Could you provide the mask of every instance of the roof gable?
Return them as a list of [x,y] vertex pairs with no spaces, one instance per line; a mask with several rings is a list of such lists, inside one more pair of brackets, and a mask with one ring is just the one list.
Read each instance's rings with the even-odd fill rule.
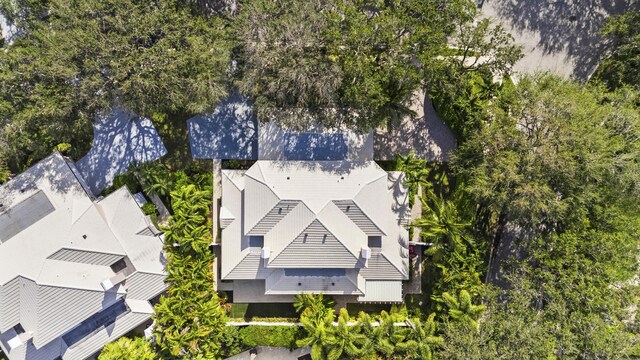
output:
[[353,268],[358,262],[358,258],[340,241],[318,220],[314,220],[308,227],[303,230],[300,234],[269,262],[269,267],[284,268]]

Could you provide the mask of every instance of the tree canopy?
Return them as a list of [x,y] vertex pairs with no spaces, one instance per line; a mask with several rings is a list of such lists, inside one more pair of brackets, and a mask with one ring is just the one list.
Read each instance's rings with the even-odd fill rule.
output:
[[255,100],[259,119],[266,120],[278,119],[289,126],[300,126],[317,121],[329,126],[345,124],[362,129],[396,122],[404,115],[411,113],[407,106],[410,97],[422,84],[424,70],[436,56],[442,53],[447,44],[447,35],[451,34],[459,18],[470,19],[471,5],[468,1],[424,1],[420,0],[379,2],[347,1],[256,0],[244,3],[234,27],[240,44],[239,83],[241,90]]
[[86,151],[91,138],[91,122],[95,116],[109,111],[115,107],[123,107],[140,115],[151,117],[157,112],[184,111],[194,113],[209,110],[226,92],[226,79],[230,53],[230,44],[226,29],[226,21],[219,17],[198,15],[192,8],[174,0],[161,0],[150,2],[135,0],[84,0],[74,1],[62,0],[17,2],[7,0],[2,2],[9,14],[23,30],[24,35],[0,52],[0,118],[4,119],[0,135],[0,160],[9,161],[15,170],[48,154],[57,143],[66,142],[78,147],[72,154],[77,155]]
[[594,75],[595,79],[603,81],[610,89],[615,89],[627,84],[640,89],[640,10],[631,10],[622,14],[608,19],[601,31],[603,36],[608,37],[611,41],[612,48]]

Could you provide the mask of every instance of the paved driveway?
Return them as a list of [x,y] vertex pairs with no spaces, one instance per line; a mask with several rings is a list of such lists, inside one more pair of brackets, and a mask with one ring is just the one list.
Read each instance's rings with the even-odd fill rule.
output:
[[482,14],[500,22],[512,33],[517,43],[523,44],[525,56],[515,65],[514,70],[521,73],[532,73],[538,71],[548,71],[566,78],[572,77],[582,81],[587,80],[595,70],[601,55],[605,50],[605,41],[597,34],[602,24],[609,16],[620,13],[629,8],[631,0],[558,0],[554,1],[534,0],[480,0]]

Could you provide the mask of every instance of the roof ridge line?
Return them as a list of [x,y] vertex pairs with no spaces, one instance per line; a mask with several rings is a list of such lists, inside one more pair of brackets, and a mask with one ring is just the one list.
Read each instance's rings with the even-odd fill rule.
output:
[[[317,214],[314,213],[304,201],[300,200],[299,201],[299,202],[283,219],[287,217],[299,204],[302,204],[308,211],[316,216],[309,224],[307,224],[305,228],[301,230],[301,232],[295,235],[292,240],[287,243],[287,245],[283,246],[278,253],[272,256],[270,256],[268,263],[267,261],[267,266],[277,257],[301,234],[317,219]],[[265,236],[269,234],[273,229],[273,228],[265,234]],[[277,226],[277,224],[273,227]]]
[[404,276],[405,275],[399,267],[393,261],[389,259],[383,251],[379,251],[381,252],[379,254],[383,256],[400,274]]
[[[353,199],[350,199],[358,208],[369,221],[385,236],[387,236],[386,232],[379,227],[371,218],[369,215],[363,208],[356,200],[357,197],[363,189],[361,189],[356,195]],[[339,201],[341,200],[332,200],[332,202]]]
[[[269,189],[278,199],[278,202],[263,215],[247,232],[246,230],[246,234],[250,234],[265,218],[274,208],[278,206],[283,199],[280,199],[274,192]],[[266,184],[262,183],[267,187]],[[297,205],[297,203],[295,207],[294,205],[294,209]]]
[[[244,256],[243,256],[241,260],[237,262],[237,263],[227,274],[227,276],[233,272],[242,262],[244,260],[245,260],[250,253],[248,250]],[[245,250],[241,251],[244,252],[244,251]],[[222,276],[221,277],[222,279]]]
[[[355,257],[356,261],[360,260],[359,259],[359,255],[351,251],[351,249],[337,236],[317,217],[316,216],[316,220],[318,220],[327,231],[337,239],[339,243],[343,245],[345,249]],[[332,201],[328,201],[323,210],[330,204],[333,204],[337,209],[337,205]],[[349,217],[345,214],[338,208],[339,212],[343,214],[344,216],[348,218]],[[354,223],[354,224],[359,230],[359,227]],[[351,221],[351,219],[348,220]]]

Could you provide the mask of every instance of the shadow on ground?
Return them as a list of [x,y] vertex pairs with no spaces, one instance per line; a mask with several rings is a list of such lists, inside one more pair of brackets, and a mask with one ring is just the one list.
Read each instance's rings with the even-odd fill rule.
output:
[[606,51],[606,41],[599,34],[599,30],[604,22],[609,16],[622,13],[631,6],[631,0],[558,0],[554,1],[532,0],[521,1],[507,0],[487,0],[482,3],[482,12],[487,16],[495,16],[511,29],[516,42],[524,44],[526,68],[521,70],[527,72],[551,70],[552,65],[544,64],[554,55],[564,54],[566,58],[560,66],[573,68],[561,69],[561,75],[570,75],[579,80],[585,81],[595,70],[602,54]]

